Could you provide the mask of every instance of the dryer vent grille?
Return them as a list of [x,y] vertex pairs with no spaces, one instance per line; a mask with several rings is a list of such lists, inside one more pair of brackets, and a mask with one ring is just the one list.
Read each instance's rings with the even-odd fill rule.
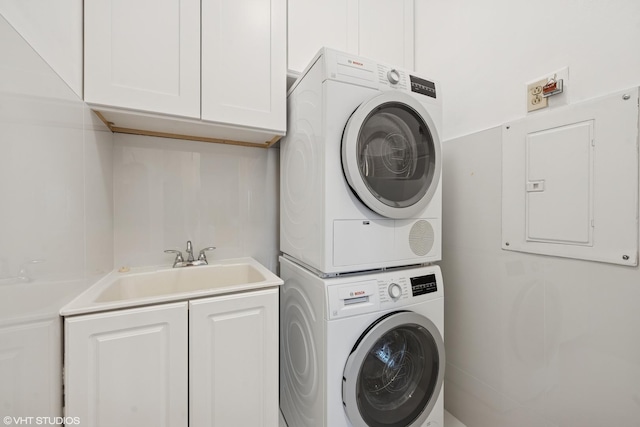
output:
[[409,244],[413,253],[418,256],[426,256],[431,250],[434,244],[435,238],[435,233],[433,228],[429,222],[425,220],[417,220],[411,228],[409,235]]

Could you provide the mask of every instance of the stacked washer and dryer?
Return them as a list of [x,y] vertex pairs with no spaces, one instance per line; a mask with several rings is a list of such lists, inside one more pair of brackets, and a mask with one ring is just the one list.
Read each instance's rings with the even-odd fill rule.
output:
[[440,145],[441,99],[437,83],[411,72],[338,51],[322,48],[288,93],[288,134],[281,142],[281,185],[280,274],[284,281],[280,296],[280,406],[288,427],[441,427],[443,423],[443,381],[445,365],[443,335],[444,312],[443,283],[439,267],[431,263],[441,260],[441,149]]

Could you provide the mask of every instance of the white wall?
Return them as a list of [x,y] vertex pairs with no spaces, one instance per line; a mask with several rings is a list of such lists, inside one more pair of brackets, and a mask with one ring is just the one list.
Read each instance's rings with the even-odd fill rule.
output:
[[0,13],[18,32],[81,99],[83,95],[83,0],[0,0]]
[[[416,3],[416,70],[441,81],[444,95],[443,258],[442,267],[445,280],[445,339],[448,360],[445,390],[445,407],[469,427],[562,427],[637,426],[640,419],[640,335],[636,332],[640,319],[640,269],[505,251],[501,251],[501,131],[498,125],[525,115],[525,83],[564,67],[569,66],[569,103],[640,85],[640,57],[635,46],[640,38],[640,2],[617,0],[611,2],[495,0],[482,2],[429,1]],[[539,13],[545,17],[542,22],[531,18]]]
[[614,0],[603,2],[590,0],[540,1],[515,0],[461,1],[430,0],[416,2],[416,68],[420,73],[441,81],[444,98],[444,140],[486,129],[525,115],[525,83],[547,75],[565,66],[569,67],[569,97],[571,102],[576,102],[640,84],[640,57],[637,47],[640,36],[640,3],[636,0]]
[[278,238],[278,214],[279,150],[253,148],[142,136],[117,134],[115,138],[114,163],[115,221],[115,266],[171,265],[174,255],[164,253],[165,248],[184,251],[188,239],[194,244],[194,252],[208,246],[216,246],[216,250],[207,254],[210,260],[251,256],[276,273],[279,243]]
[[62,332],[59,310],[67,302],[113,268],[113,199],[112,194],[113,164],[113,136],[76,95],[14,29],[0,16],[0,168],[0,411],[3,416],[55,416],[61,413],[61,378]]
[[445,407],[468,427],[599,427],[604,426],[637,427],[640,419],[640,268],[535,255],[501,250],[501,127],[481,132],[444,143],[443,194],[443,260],[441,264],[445,283],[445,342],[447,353]]

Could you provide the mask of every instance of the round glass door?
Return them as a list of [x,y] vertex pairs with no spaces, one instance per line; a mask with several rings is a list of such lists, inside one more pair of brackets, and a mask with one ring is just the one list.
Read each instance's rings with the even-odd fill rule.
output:
[[413,217],[427,206],[436,190],[441,170],[440,143],[433,121],[421,103],[411,96],[398,91],[388,91],[364,103],[356,110],[347,123],[342,142],[342,162],[346,178],[355,194],[373,211],[390,218],[406,218]]
[[354,348],[348,359],[343,376],[343,401],[347,415],[354,427],[398,427],[421,426],[427,418],[434,406],[442,386],[444,374],[444,347],[442,337],[433,323],[424,317],[412,312],[397,312],[380,319],[366,331]]

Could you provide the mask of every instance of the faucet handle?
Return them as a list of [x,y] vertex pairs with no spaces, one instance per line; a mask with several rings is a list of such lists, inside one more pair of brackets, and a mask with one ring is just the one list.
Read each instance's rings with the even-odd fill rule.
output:
[[176,254],[176,258],[175,259],[174,264],[179,262],[183,262],[184,260],[181,251],[177,250],[173,250],[169,249],[171,250],[166,250],[163,252],[168,253],[174,253]]
[[199,253],[198,260],[205,261],[205,262],[207,261],[205,253],[207,251],[211,251],[216,249],[216,247],[214,247],[210,246],[212,247],[207,247],[202,249]]

